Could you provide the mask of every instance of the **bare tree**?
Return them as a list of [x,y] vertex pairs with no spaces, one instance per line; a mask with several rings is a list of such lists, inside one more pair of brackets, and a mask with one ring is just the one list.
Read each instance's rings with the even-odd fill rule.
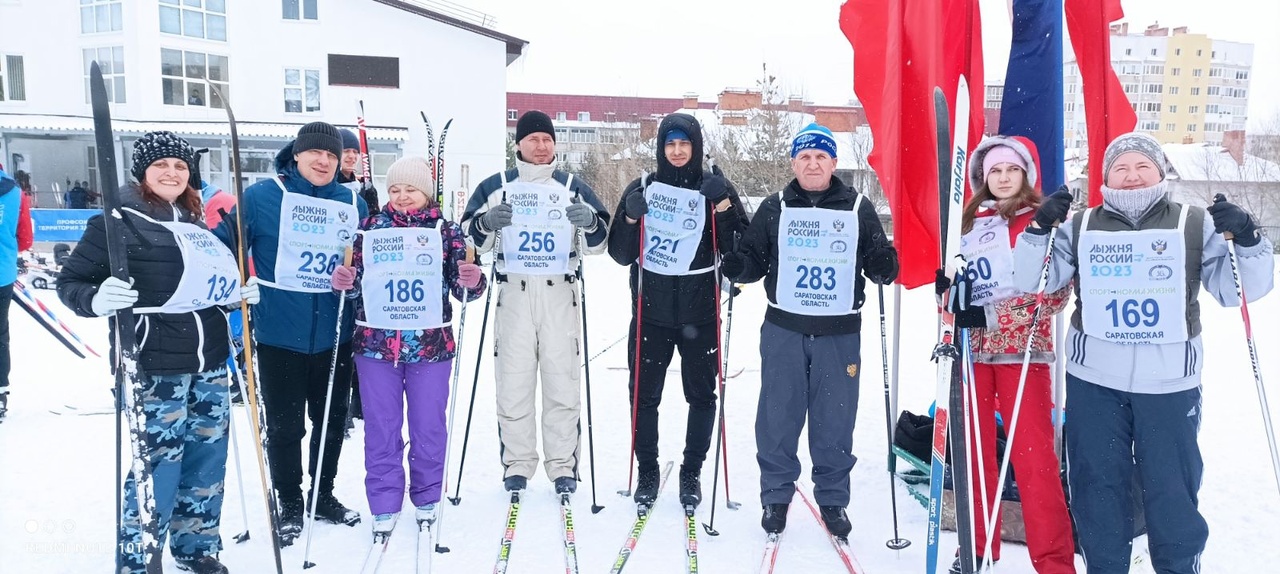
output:
[[[790,144],[799,127],[796,114],[787,110],[786,97],[776,77],[768,73],[767,65],[762,64],[762,77],[755,83],[761,95],[761,106],[757,109],[727,112],[718,112],[721,128],[713,131],[715,137],[709,138],[708,147],[737,186],[740,193],[750,197],[762,197],[780,190],[793,179],[790,163]],[[734,123],[743,121],[739,117],[745,117],[745,127]]]

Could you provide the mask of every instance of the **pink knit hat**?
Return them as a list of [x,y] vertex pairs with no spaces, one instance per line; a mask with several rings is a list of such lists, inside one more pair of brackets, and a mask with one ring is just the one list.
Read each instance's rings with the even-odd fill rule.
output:
[[1025,171],[1027,170],[1027,164],[1025,158],[1011,147],[1004,145],[998,145],[993,147],[984,155],[982,165],[982,172],[984,177],[989,174],[992,168],[1001,163],[1009,163],[1017,165]]

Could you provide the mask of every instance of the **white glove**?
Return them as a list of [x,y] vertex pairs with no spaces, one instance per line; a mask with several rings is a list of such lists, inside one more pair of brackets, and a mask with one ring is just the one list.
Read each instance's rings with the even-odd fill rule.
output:
[[240,293],[242,300],[249,305],[256,305],[260,300],[260,290],[259,281],[256,276],[252,276],[241,286]]
[[98,316],[107,316],[112,314],[117,310],[131,307],[138,299],[138,291],[130,289],[134,281],[131,277],[128,283],[114,277],[110,277],[100,284],[97,292],[91,300],[91,310]]

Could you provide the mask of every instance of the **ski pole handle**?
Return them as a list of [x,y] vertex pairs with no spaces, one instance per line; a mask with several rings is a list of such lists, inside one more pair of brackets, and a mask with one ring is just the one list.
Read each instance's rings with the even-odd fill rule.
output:
[[351,245],[347,245],[344,249],[343,260],[343,266],[351,266],[353,255],[353,248]]
[[475,247],[469,244],[466,247],[465,261],[469,263],[475,263],[476,261]]

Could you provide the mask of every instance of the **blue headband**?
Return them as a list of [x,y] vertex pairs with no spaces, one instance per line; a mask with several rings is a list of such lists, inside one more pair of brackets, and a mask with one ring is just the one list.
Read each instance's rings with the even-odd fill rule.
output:
[[833,158],[837,157],[835,141],[831,131],[827,128],[816,123],[811,123],[799,132],[793,140],[791,154],[793,158],[805,149],[815,149],[826,152]]
[[688,135],[683,131],[679,129],[673,129],[668,132],[664,141],[664,145],[674,140],[678,140],[691,141]]

